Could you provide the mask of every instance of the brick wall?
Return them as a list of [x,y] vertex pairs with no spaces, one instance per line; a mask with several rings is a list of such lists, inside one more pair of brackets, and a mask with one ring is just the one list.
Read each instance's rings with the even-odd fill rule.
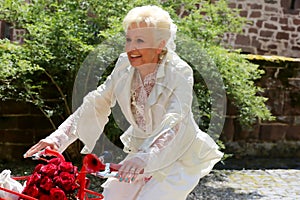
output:
[[0,159],[5,160],[18,160],[22,159],[22,156],[28,148],[50,133],[53,129],[46,117],[36,108],[33,105],[22,102],[17,102],[10,100],[6,101],[0,101]]
[[255,0],[257,1],[249,0],[229,0],[231,8],[239,8],[241,16],[245,17],[250,21],[243,27],[243,34],[226,34],[224,38],[225,44],[238,49],[242,49],[243,52],[262,55],[277,55],[291,57],[300,57],[300,0],[291,1],[293,0]]
[[[266,90],[261,94],[269,99],[266,104],[276,118],[276,120],[271,122],[264,121],[260,121],[255,124],[251,130],[241,127],[237,120],[237,113],[238,109],[233,106],[230,102],[228,103],[227,114],[222,140],[226,142],[227,152],[236,154],[236,156],[251,156],[274,157],[300,157],[300,59],[280,60],[280,56],[274,61],[272,57],[260,56],[255,56],[259,59],[253,59],[252,62],[259,64],[261,69],[265,70],[265,73],[261,79],[256,83]],[[268,59],[271,58],[269,61],[264,59]]]

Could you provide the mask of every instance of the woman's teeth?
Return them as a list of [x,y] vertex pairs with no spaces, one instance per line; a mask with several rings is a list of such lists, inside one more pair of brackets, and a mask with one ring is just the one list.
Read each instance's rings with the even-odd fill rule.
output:
[[140,57],[140,55],[131,55],[132,58]]

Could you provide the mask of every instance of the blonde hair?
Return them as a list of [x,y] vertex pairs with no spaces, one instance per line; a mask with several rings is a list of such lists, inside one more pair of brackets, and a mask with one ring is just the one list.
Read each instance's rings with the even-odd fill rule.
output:
[[135,23],[139,28],[140,23],[141,23],[145,22],[148,27],[154,27],[155,30],[156,28],[155,35],[158,42],[164,40],[166,41],[166,48],[169,50],[175,51],[176,47],[175,41],[176,35],[177,27],[173,22],[168,12],[157,6],[153,5],[148,5],[146,6],[136,7],[130,10],[123,20],[123,27],[125,31],[126,32],[131,25]]
[[144,22],[150,27],[150,26],[154,26],[155,28],[170,29],[170,27],[173,21],[172,20],[168,12],[157,6],[152,5],[148,5],[146,6],[136,7],[129,11],[127,15],[125,17],[123,21],[123,27],[126,32],[128,28],[132,23],[137,23],[135,24],[139,25],[139,23]]

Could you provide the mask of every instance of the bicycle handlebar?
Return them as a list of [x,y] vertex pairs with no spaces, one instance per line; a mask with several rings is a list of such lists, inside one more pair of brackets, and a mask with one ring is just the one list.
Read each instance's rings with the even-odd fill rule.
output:
[[[108,163],[104,163],[103,160],[105,159],[97,157],[95,154],[87,154],[83,159],[82,173],[88,173],[93,174],[99,177],[103,178],[116,177],[118,171],[122,165],[123,164]],[[47,147],[43,150],[40,151],[32,156],[32,159],[36,160],[41,159],[42,156],[54,156],[59,158],[63,161],[65,161],[65,160],[64,156],[60,153]],[[143,174],[143,171],[141,171],[140,174]]]
[[37,160],[41,159],[42,156],[54,156],[59,158],[63,161],[65,161],[65,160],[64,156],[60,153],[56,151],[51,149],[48,147],[46,147],[46,148],[36,153],[31,156],[33,160]]
[[[84,157],[83,162],[83,167],[85,172],[93,174],[102,178],[104,178],[113,177],[117,175],[117,172],[122,165],[121,164],[109,163],[103,163],[103,159],[99,158],[94,154],[88,154]],[[36,160],[43,159],[40,157],[45,156],[54,156],[61,159],[62,161],[66,161],[65,160],[64,156],[60,153],[48,147],[32,155],[32,160]]]

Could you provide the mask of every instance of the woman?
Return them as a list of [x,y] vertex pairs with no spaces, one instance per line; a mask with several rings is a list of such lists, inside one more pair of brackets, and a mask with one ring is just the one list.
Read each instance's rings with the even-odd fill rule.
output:
[[128,199],[137,200],[160,199],[164,200],[185,199],[198,183],[200,178],[209,173],[213,167],[221,158],[223,154],[218,151],[218,147],[210,137],[199,129],[193,118],[191,109],[193,88],[193,76],[192,69],[174,53],[175,47],[174,40],[176,32],[176,28],[167,12],[156,6],[143,6],[132,9],[124,19],[123,23],[126,34],[126,53],[121,54],[112,73],[103,84],[86,96],[83,103],[55,132],[32,147],[26,152],[25,158],[48,146],[59,151],[63,151],[78,138],[86,145],[81,153],[90,153],[93,149],[97,140],[101,134],[111,112],[110,108],[118,102],[123,113],[131,126],[122,134],[121,139],[124,145],[124,151],[129,154],[122,162],[118,177],[109,179],[103,184],[105,200],[111,200]]

